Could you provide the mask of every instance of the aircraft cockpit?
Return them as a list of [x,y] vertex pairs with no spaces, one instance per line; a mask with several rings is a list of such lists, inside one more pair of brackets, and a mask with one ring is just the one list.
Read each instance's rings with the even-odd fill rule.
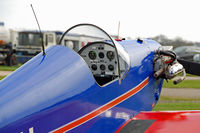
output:
[[130,61],[128,53],[126,52],[122,46],[115,41],[104,31],[98,27],[94,25],[90,24],[81,24],[74,26],[65,32],[61,38],[59,45],[64,45],[71,49],[72,49],[78,53],[84,60],[87,64],[91,71],[96,81],[100,86],[104,86],[112,82],[112,81],[119,80],[119,84],[121,81],[127,74],[130,67]]

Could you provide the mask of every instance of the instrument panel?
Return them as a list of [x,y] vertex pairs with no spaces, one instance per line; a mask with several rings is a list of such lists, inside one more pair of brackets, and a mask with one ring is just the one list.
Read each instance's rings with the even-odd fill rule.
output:
[[110,77],[110,75],[113,79],[115,79],[113,78],[118,76],[117,58],[117,55],[115,51],[115,48],[111,45],[107,43],[103,42],[95,42],[90,44],[89,44],[82,48],[79,52],[80,56],[85,60],[92,72],[95,77]]

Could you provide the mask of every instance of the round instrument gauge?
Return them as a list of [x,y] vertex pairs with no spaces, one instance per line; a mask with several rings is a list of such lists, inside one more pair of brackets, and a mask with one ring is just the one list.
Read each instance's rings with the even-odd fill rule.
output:
[[105,65],[101,64],[103,65],[100,65],[100,69],[103,70],[105,70]]
[[97,65],[94,64],[91,66],[92,70],[96,71],[97,69]]
[[114,70],[114,66],[113,65],[109,65],[108,68],[111,72],[112,71]]
[[96,59],[96,52],[94,51],[90,51],[88,55],[91,60],[92,58],[92,60]]
[[102,52],[99,53],[99,58],[104,58],[104,53]]
[[113,51],[108,51],[107,54],[107,58],[111,60],[114,59],[115,56]]

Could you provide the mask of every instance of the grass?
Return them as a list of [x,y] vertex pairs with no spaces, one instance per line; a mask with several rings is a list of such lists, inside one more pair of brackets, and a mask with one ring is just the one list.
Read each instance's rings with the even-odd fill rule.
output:
[[169,81],[167,84],[166,80],[163,85],[164,88],[193,88],[200,89],[200,80],[185,80],[180,83],[176,85],[174,85],[172,81]]
[[188,74],[187,72],[186,76],[189,77],[200,77],[200,76],[195,75],[191,74]]
[[0,66],[0,71],[13,71],[20,67],[22,65],[19,65],[15,66]]
[[1,80],[7,76],[0,76],[0,80]]
[[171,111],[176,110],[200,110],[200,102],[189,102],[185,103],[159,103],[154,107],[153,111],[169,111],[173,110]]
[[166,96],[160,96],[159,101],[172,102],[189,102],[196,101],[194,102],[199,101],[200,103],[200,98],[190,98],[180,97]]
[[155,107],[154,107],[153,111],[165,111],[182,110],[200,110],[200,98],[191,98],[177,97],[161,96],[159,99],[159,101]]

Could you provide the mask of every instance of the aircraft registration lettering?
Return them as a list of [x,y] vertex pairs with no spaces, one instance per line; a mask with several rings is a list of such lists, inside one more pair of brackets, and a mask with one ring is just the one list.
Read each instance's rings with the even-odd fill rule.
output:
[[[30,129],[29,127],[29,133],[34,133],[34,130],[32,126]],[[19,132],[22,133],[24,132]]]

